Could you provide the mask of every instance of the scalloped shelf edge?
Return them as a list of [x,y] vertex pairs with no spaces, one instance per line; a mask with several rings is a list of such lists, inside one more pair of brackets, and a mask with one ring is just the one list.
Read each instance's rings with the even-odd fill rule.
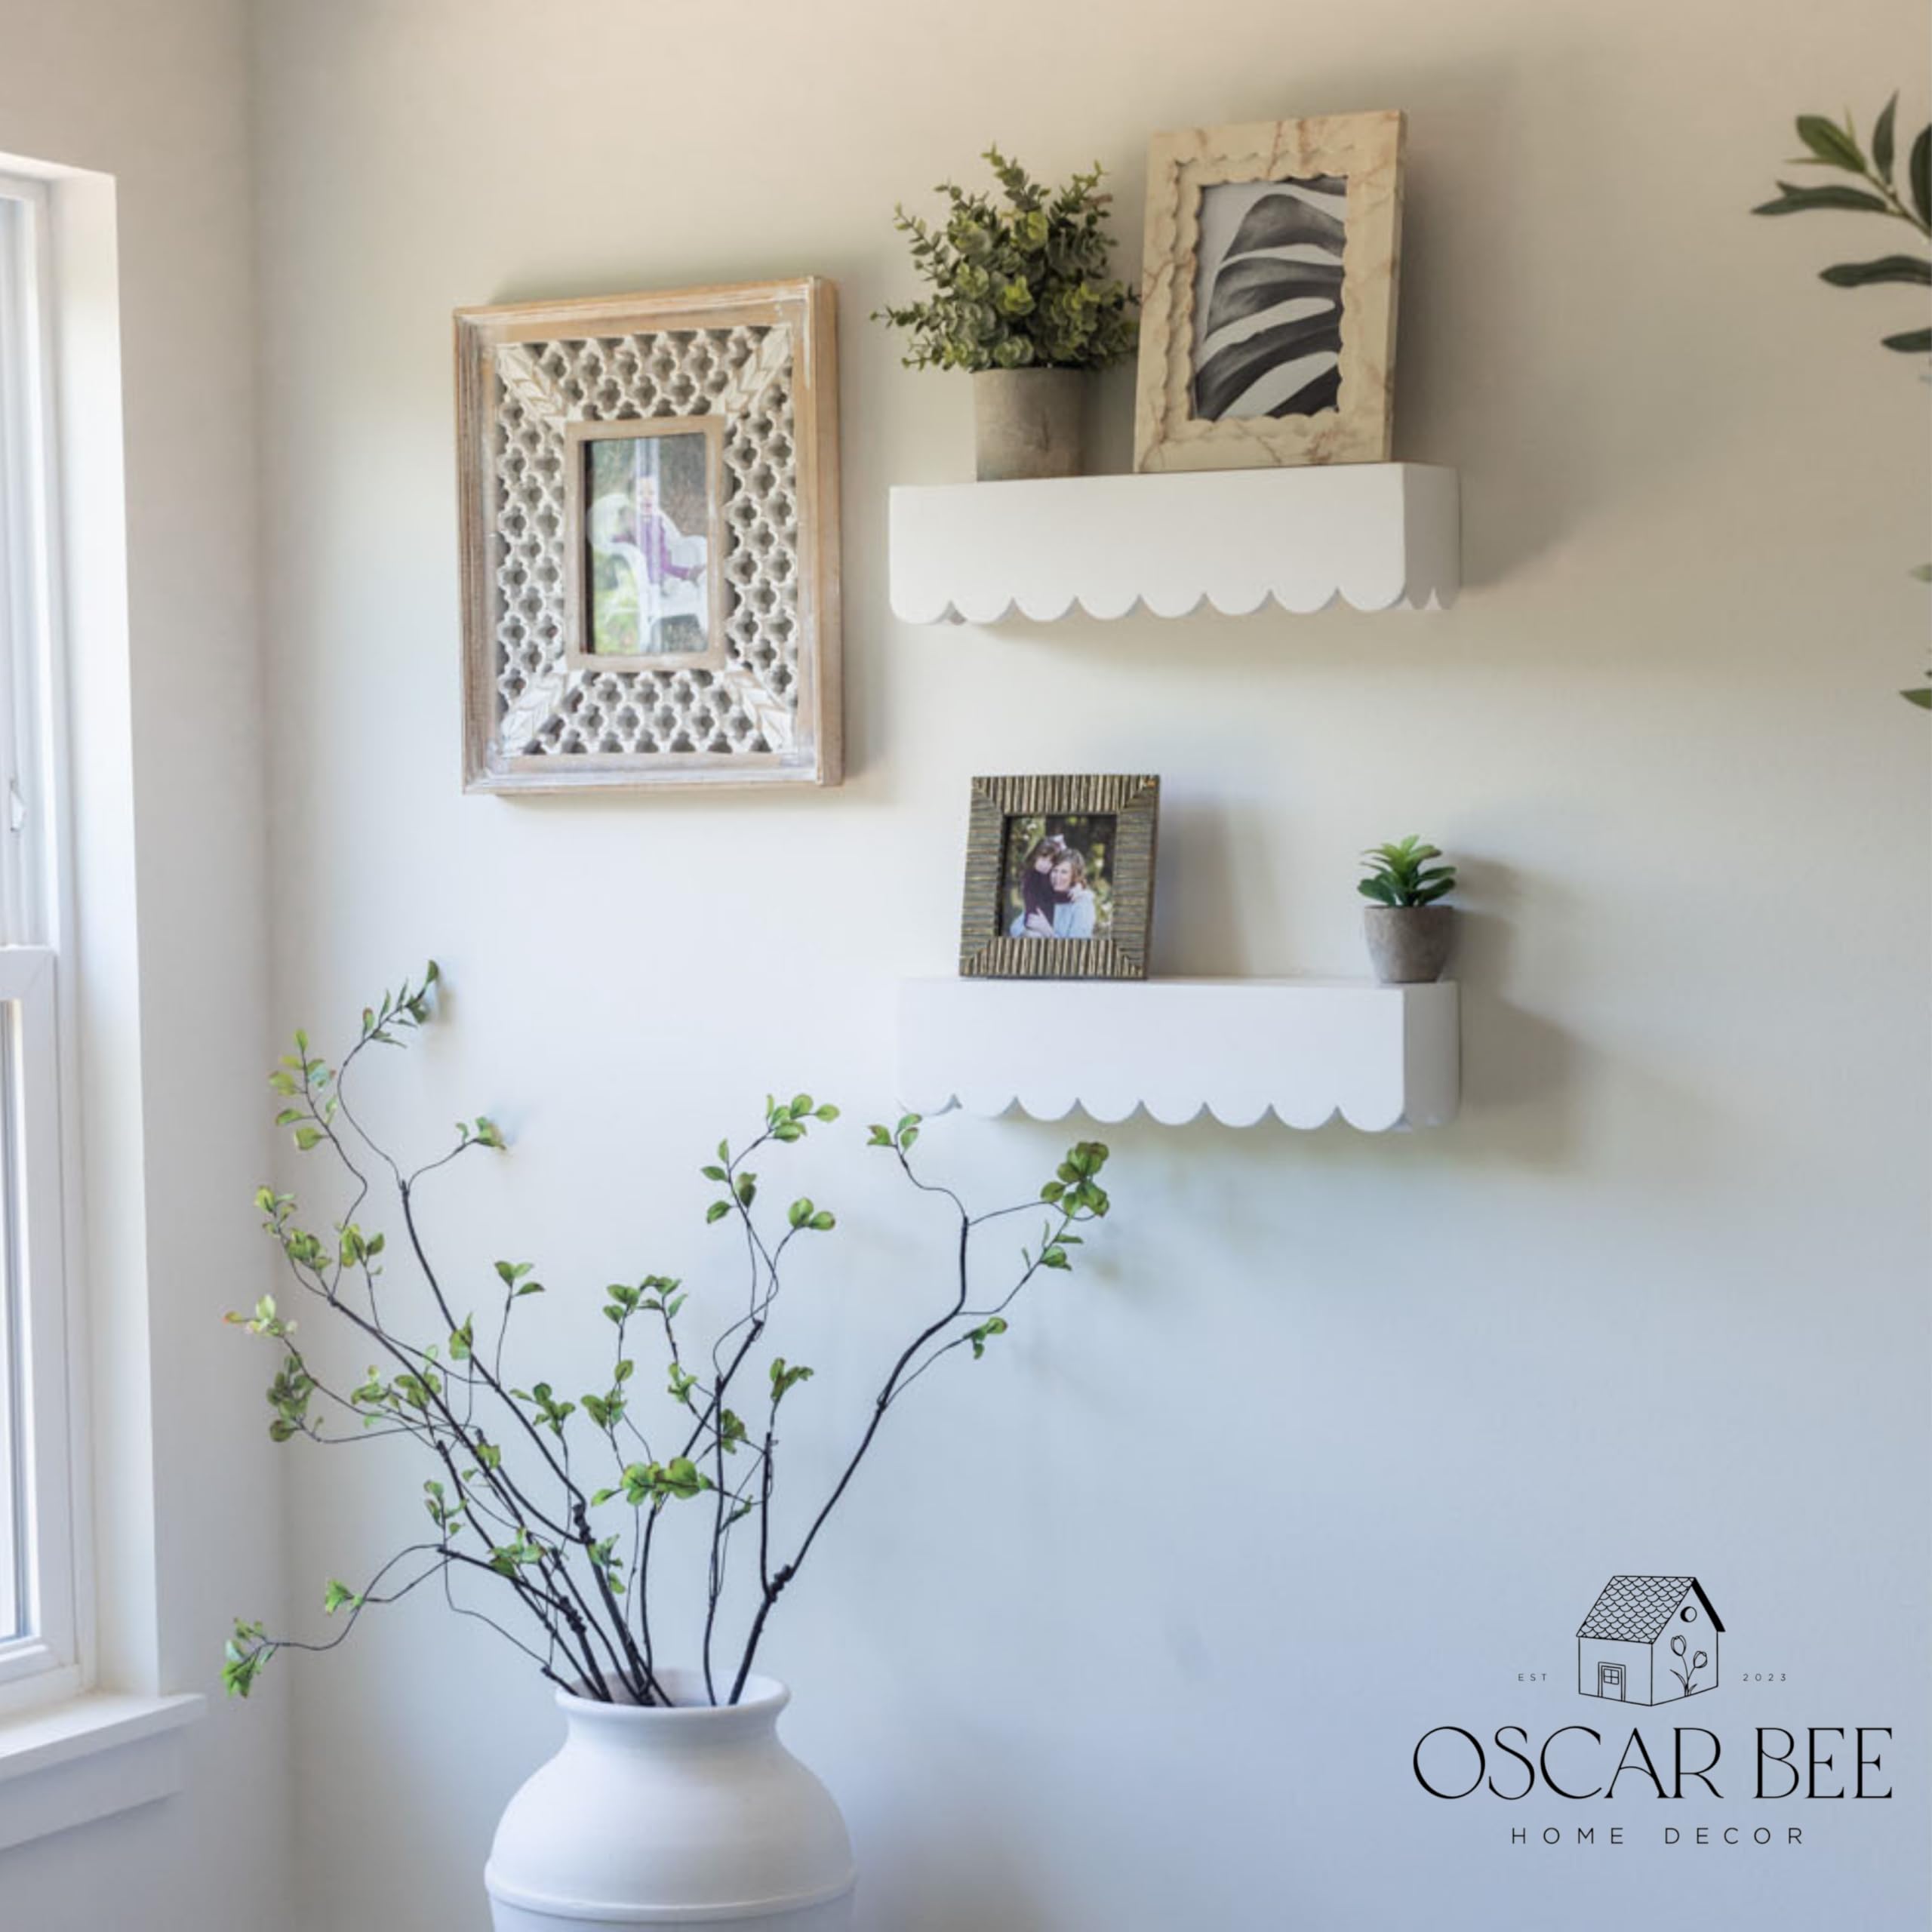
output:
[[1163,618],[1186,617],[1207,606],[1227,617],[1250,615],[1270,603],[1292,615],[1312,614],[1343,601],[1363,612],[1448,608],[1460,592],[1460,481],[1455,470],[1431,465],[1375,464],[1184,472],[893,489],[891,499],[891,602],[902,622],[998,623],[1017,613],[1035,623],[1054,622],[1078,610],[1106,620],[1143,611]]
[[[1409,987],[1334,980],[1155,980],[1129,982],[958,979],[903,981],[899,1003],[900,1099],[912,1111],[934,1115],[955,1108],[991,1118],[1016,1109],[1038,1121],[1059,1121],[1077,1110],[1105,1124],[1143,1112],[1164,1125],[1181,1126],[1207,1115],[1228,1127],[1252,1127],[1271,1115],[1287,1128],[1312,1131],[1338,1119],[1365,1133],[1447,1124],[1457,1111],[1460,1089],[1459,992],[1454,981]],[[1060,1057],[1042,1069],[1039,1041]]]

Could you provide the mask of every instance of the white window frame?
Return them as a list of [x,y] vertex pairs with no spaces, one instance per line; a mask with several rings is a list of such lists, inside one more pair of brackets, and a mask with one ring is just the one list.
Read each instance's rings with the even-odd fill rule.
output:
[[0,601],[0,1266],[11,1294],[0,1295],[0,1318],[11,1313],[10,1358],[25,1634],[0,1638],[0,1718],[72,1697],[88,1688],[92,1675],[92,1606],[85,1449],[85,1337],[69,1260],[77,1251],[75,1054],[65,1016],[72,1013],[71,880],[66,835],[64,716],[53,325],[55,269],[51,196],[45,181],[0,172],[0,543],[5,553]]

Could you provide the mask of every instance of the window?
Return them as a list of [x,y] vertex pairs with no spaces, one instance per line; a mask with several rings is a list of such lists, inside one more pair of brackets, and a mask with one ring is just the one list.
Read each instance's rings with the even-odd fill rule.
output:
[[57,1019],[62,921],[59,771],[53,414],[48,318],[51,312],[48,195],[44,183],[0,174],[0,1710],[75,1690],[80,1684],[69,1305],[65,1273],[62,1057]]

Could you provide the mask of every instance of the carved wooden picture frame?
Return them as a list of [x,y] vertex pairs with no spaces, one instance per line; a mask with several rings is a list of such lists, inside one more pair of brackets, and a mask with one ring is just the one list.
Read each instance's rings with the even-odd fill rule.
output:
[[1404,118],[1392,111],[1164,132],[1150,143],[1137,396],[1135,468],[1139,472],[1386,461],[1390,455]]
[[1155,776],[1066,775],[980,777],[972,782],[958,969],[965,976],[1139,979],[1146,977],[1154,900],[1159,781]]
[[[812,278],[464,309],[455,315],[461,543],[466,789],[502,792],[700,784],[839,783],[842,776],[838,574],[839,518],[834,288],[828,280]],[[638,485],[634,524],[620,530],[585,500],[594,451],[623,438],[672,438],[660,453],[689,472],[703,444],[706,509],[660,521],[655,489]],[[634,586],[647,583],[652,611],[678,613],[675,649],[641,618],[630,650],[597,648],[592,620],[601,562],[629,549]]]

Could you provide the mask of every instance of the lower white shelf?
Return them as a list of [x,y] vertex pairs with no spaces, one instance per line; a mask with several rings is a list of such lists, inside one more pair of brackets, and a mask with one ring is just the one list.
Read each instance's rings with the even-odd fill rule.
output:
[[1453,981],[1411,986],[1330,980],[1027,980],[957,977],[902,982],[898,1026],[900,1099],[910,1109],[932,1115],[956,1105],[977,1115],[995,1116],[1015,1106],[1034,1118],[1057,1121],[1077,1108],[1097,1121],[1119,1121],[1142,1107],[1158,1121],[1178,1125],[1206,1112],[1231,1127],[1256,1124],[1270,1112],[1291,1128],[1315,1129],[1338,1116],[1366,1131],[1444,1124],[1457,1113],[1460,1089],[1459,990]]

